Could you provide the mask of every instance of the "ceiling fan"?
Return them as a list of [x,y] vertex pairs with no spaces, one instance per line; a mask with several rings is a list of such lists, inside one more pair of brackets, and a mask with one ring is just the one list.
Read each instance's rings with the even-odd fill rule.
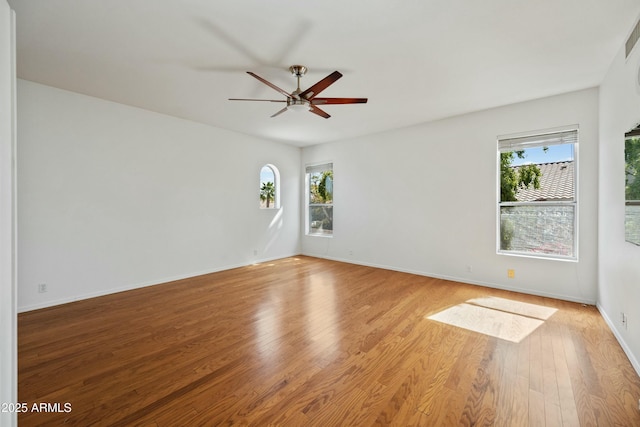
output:
[[331,116],[317,106],[319,105],[367,103],[368,98],[321,98],[316,96],[322,91],[343,76],[340,72],[335,71],[306,90],[302,91],[300,87],[300,79],[307,71],[307,67],[300,65],[294,65],[288,68],[297,79],[297,89],[289,93],[259,76],[252,72],[247,71],[247,73],[278,92],[285,96],[286,100],[259,99],[229,98],[229,100],[238,101],[286,102],[286,106],[270,117],[275,117],[290,109],[295,110],[307,110],[311,112],[327,119]]

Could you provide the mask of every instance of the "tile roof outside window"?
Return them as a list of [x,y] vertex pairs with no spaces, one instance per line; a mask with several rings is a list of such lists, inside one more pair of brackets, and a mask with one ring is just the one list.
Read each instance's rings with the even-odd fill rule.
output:
[[[521,202],[542,201],[570,201],[574,199],[574,161],[565,161],[559,162],[537,164],[543,174],[540,178],[540,189],[529,188],[525,189],[519,188],[516,195],[517,201]],[[513,167],[517,170],[520,167]]]

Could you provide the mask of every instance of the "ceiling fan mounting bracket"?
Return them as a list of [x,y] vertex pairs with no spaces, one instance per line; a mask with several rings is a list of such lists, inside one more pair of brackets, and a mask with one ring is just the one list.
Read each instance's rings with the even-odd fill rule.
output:
[[305,66],[301,65],[293,65],[289,67],[290,72],[295,76],[297,77],[301,77],[305,75],[308,69]]

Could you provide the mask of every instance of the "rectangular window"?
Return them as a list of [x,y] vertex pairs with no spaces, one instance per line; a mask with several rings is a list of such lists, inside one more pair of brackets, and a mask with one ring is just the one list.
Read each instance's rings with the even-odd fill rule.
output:
[[307,206],[307,222],[306,226],[308,235],[332,236],[333,232],[333,167],[332,163],[310,166],[306,166]]
[[625,151],[624,155],[625,159],[625,240],[640,246],[640,126],[639,126],[625,134]]
[[578,129],[564,131],[498,140],[499,170],[499,200],[498,213],[499,221],[498,252],[503,253],[577,260],[577,209],[576,186]]

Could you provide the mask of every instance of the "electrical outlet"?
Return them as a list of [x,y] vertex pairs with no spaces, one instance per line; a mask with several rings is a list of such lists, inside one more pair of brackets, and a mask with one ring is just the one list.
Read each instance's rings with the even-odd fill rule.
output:
[[471,272],[470,273],[474,270],[473,269],[472,265],[468,265],[466,266],[467,272]]
[[38,284],[38,291],[39,293],[43,293],[47,292],[47,285],[45,284]]
[[515,277],[515,270],[513,269],[509,269],[508,268],[507,273],[508,278],[512,278],[511,279]]

